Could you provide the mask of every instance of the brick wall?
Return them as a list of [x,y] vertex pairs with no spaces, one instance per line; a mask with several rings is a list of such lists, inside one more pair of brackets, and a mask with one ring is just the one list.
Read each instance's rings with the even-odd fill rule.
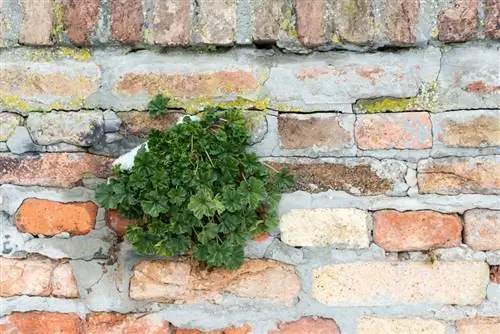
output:
[[[500,2],[493,0],[375,0],[197,0],[0,0],[0,329],[1,333],[286,333],[430,333],[500,333],[500,139]],[[209,105],[242,107],[251,116],[254,134],[252,150],[275,168],[290,167],[296,179],[295,191],[284,195],[280,208],[280,227],[272,235],[247,243],[245,264],[236,271],[205,271],[182,259],[139,258],[122,235],[128,221],[94,204],[94,189],[109,176],[112,161],[146,140],[149,129],[167,129],[180,118],[179,109],[194,112]],[[160,92],[172,98],[173,113],[153,119],[144,110],[151,97]]]

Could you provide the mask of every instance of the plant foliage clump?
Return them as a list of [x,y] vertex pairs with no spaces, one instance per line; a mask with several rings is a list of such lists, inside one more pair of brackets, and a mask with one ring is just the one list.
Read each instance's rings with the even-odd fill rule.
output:
[[157,94],[148,104],[148,110],[150,115],[153,116],[159,116],[168,112],[168,105],[170,101],[170,99],[164,95],[162,94]]
[[147,150],[141,149],[135,159],[134,167],[129,171],[117,169],[115,177],[97,189],[96,200],[107,209],[118,209],[122,216],[139,220],[138,224],[127,228],[127,238],[139,253],[171,257],[178,254],[189,254],[208,267],[238,268],[243,262],[245,242],[251,238],[273,230],[278,223],[277,208],[282,192],[292,186],[293,180],[287,171],[271,171],[259,161],[256,155],[245,150],[251,135],[241,111],[235,109],[222,111],[215,108],[207,108],[199,121],[193,121],[187,116],[182,123],[164,132],[154,131],[150,133]]

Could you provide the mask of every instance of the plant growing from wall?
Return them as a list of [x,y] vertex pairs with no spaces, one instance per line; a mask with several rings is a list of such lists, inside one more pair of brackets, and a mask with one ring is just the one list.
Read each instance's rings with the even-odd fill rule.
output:
[[259,161],[256,155],[245,150],[252,135],[247,127],[242,112],[236,109],[222,110],[215,108],[207,108],[202,112],[200,121],[193,121],[188,117],[181,123],[164,132],[154,131],[150,133],[147,150],[141,149],[135,159],[133,168],[127,171],[116,168],[114,177],[96,190],[96,200],[107,209],[118,209],[121,215],[138,220],[138,224],[127,228],[127,238],[139,253],[169,257],[179,254],[188,254],[209,267],[237,268],[243,263],[245,243],[251,238],[273,230],[277,224],[277,207],[283,191],[293,185],[292,177],[285,171],[271,171]]

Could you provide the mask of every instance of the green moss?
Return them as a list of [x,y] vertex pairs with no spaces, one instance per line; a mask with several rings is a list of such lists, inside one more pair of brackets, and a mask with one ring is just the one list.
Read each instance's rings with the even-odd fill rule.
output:
[[355,108],[361,111],[368,113],[398,112],[416,110],[426,110],[431,112],[436,108],[438,84],[434,81],[435,82],[426,83],[421,86],[419,93],[416,97],[406,98],[385,98],[361,100],[355,104]]
[[188,113],[192,114],[196,114],[201,110],[206,107],[233,108],[246,109],[253,108],[251,109],[265,110],[269,104],[269,100],[265,99],[261,100],[253,100],[240,97],[233,100],[225,101],[218,101],[213,98],[205,97],[201,97],[197,98],[190,99],[186,100],[183,100],[175,98],[171,98],[169,106],[181,108],[185,109]]

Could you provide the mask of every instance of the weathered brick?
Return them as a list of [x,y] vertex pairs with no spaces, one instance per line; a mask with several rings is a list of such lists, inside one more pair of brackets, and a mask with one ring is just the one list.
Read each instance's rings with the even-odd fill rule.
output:
[[[500,56],[500,50],[496,47],[463,45],[454,47],[443,53],[441,64],[442,64],[437,83],[437,89],[433,96],[438,98],[433,103],[433,111],[442,111],[468,109],[493,108],[500,106],[500,76],[497,75],[498,69],[498,60]],[[476,61],[481,58],[481,62]]]
[[28,117],[26,125],[34,142],[39,145],[49,145],[63,143],[86,147],[101,143],[104,139],[104,121],[102,113],[93,111],[80,111],[78,112],[52,112],[47,114],[37,113],[31,113]]
[[283,20],[284,13],[287,9],[291,11],[291,5],[289,0],[254,0],[252,3],[252,12],[253,34],[252,32],[253,40],[256,44],[269,43],[273,43],[277,41],[280,28],[280,20]]
[[19,124],[20,125],[24,119],[20,116],[12,113],[0,112],[0,142],[2,142],[7,141],[9,137],[13,134]]
[[437,262],[433,264],[422,262],[388,262],[360,262],[332,265],[318,268],[313,270],[312,294],[319,302],[332,306],[381,306],[399,304],[442,304],[475,305],[480,304],[485,299],[489,273],[489,266],[483,262]]
[[296,0],[295,3],[296,16],[297,14],[296,23],[297,35],[302,44],[309,47],[314,47],[323,44],[325,32],[325,5],[324,0],[311,1],[305,0]]
[[54,1],[50,0],[23,0],[21,1],[23,13],[23,23],[21,27],[20,35],[19,39],[22,44],[33,45],[49,45],[53,44],[51,37],[53,22],[53,14]]
[[475,38],[478,29],[477,22],[477,0],[455,0],[453,7],[442,11],[439,15],[438,20],[438,27],[439,31],[438,36],[439,40],[446,43],[453,42],[464,42]]
[[498,111],[488,110],[460,110],[450,112],[435,114],[431,115],[433,126],[433,131],[435,143],[444,147],[453,147],[474,148],[500,146],[500,116]]
[[218,330],[202,331],[196,329],[174,328],[172,330],[172,334],[248,334],[252,333],[252,331],[251,327],[247,324],[246,324],[241,327],[230,327]]
[[317,114],[313,116],[288,114],[281,114],[278,119],[278,129],[280,137],[280,146],[285,149],[301,149],[312,148],[329,151],[350,148],[354,145],[353,131],[354,115],[341,115],[341,116],[326,114]]
[[157,116],[152,116],[146,112],[122,112],[117,114],[122,122],[122,126],[127,133],[136,136],[143,138],[147,138],[149,133],[152,129],[163,131],[176,124],[176,123],[183,114],[171,112]]
[[357,209],[346,208],[328,209],[322,209],[298,209],[292,210],[281,216],[279,225],[281,234],[281,240],[285,243],[294,246],[312,247],[331,246],[338,248],[368,248],[370,240],[371,216],[367,212]]
[[336,323],[333,319],[321,318],[317,318],[303,317],[298,320],[284,323],[282,322],[277,325],[278,329],[270,331],[268,334],[340,334],[340,330]]
[[386,318],[364,317],[360,319],[357,328],[357,334],[399,334],[403,333],[436,334],[448,334],[448,329],[445,323],[435,320],[416,318]]
[[383,210],[375,213],[374,218],[374,233],[373,237],[375,243],[386,250],[395,252],[425,250],[436,248],[446,248],[459,246],[461,241],[462,224],[460,218],[455,214],[444,214],[432,211],[418,211],[400,212],[392,210]]
[[130,95],[138,95],[146,92],[151,95],[162,93],[166,95],[180,98],[213,97],[227,95],[238,95],[256,92],[259,87],[259,83],[255,75],[252,71],[242,70],[220,70],[222,71],[187,74],[177,73],[146,73],[134,72],[126,73],[120,80],[115,87],[119,93]]
[[92,202],[76,203],[63,203],[31,198],[24,200],[16,215],[16,224],[19,230],[25,233],[49,235],[52,236],[62,232],[67,232],[73,235],[83,235],[88,233],[94,228],[96,221],[97,209],[97,205]]
[[78,0],[70,0],[65,2],[63,19],[69,40],[74,44],[80,46],[90,44],[89,38],[97,22],[101,0],[88,0],[84,1]]
[[496,333],[500,332],[500,319],[497,317],[479,317],[475,318],[463,319],[456,321],[456,334],[481,334]]
[[37,109],[49,110],[53,109],[62,110],[73,110],[81,108],[86,98],[96,92],[99,87],[100,75],[100,68],[95,64],[67,60],[63,62],[21,62],[17,63],[5,62],[0,65],[0,107],[5,110],[20,111],[24,112]]
[[40,296],[49,297],[47,296],[70,298],[78,298],[79,294],[76,282],[71,265],[67,262],[56,261],[40,257],[33,256],[27,259],[13,259],[0,257],[0,287],[0,297],[6,297],[19,295]]
[[500,2],[497,0],[485,0],[485,5],[486,17],[484,23],[484,31],[487,37],[496,39],[500,39]]
[[127,218],[121,216],[117,210],[106,210],[105,217],[105,221],[107,226],[117,234],[118,236],[123,237],[126,233],[126,229],[128,226],[136,224],[136,221],[131,219],[127,219]]
[[[336,110],[344,104],[354,104],[357,100],[388,96],[399,98],[416,96],[419,92],[422,82],[431,82],[435,79],[439,70],[439,52],[432,47],[425,50],[415,50],[399,53],[351,54],[343,53],[335,54],[334,59],[317,55],[297,61],[280,60],[271,68],[269,77],[264,84],[265,91],[270,100],[270,106],[275,106],[278,110],[291,111],[298,109],[302,111],[329,111]],[[494,77],[490,74],[486,74],[487,77]]]
[[500,284],[500,265],[495,265],[497,266],[491,266],[490,269],[490,281],[497,284]]
[[330,10],[330,14],[333,19],[334,26],[334,30],[341,40],[348,43],[357,44],[368,44],[373,40],[374,34],[374,19],[372,11],[372,2],[369,0],[360,0],[356,1],[346,0],[338,0],[333,2]]
[[6,153],[0,153],[0,169],[2,172],[0,175],[0,183],[8,183],[22,185],[57,187],[69,188],[78,185],[86,174],[91,174],[104,179],[110,175],[113,159],[111,158],[83,153],[48,153],[35,156],[30,156],[22,157]]
[[419,161],[417,171],[417,175],[419,192],[426,194],[432,193],[441,194],[465,194],[469,193],[496,194],[500,193],[500,156],[479,156],[481,157],[463,158],[451,158],[429,159]]
[[92,313],[86,316],[84,327],[84,333],[87,334],[117,333],[137,333],[160,334],[169,333],[169,323],[156,317],[155,314],[142,314],[138,313],[134,314],[124,314],[109,312],[111,313],[100,312],[102,313]]
[[179,303],[199,302],[203,301],[210,302],[217,302],[223,293],[228,293],[239,297],[256,298],[263,298],[291,302],[296,296],[300,288],[300,281],[292,266],[281,264],[275,261],[255,260],[247,260],[240,268],[234,271],[223,269],[216,269],[209,271],[195,268],[187,262],[163,261],[143,261],[134,267],[133,274],[130,285],[130,295],[133,300],[150,300]]
[[395,0],[386,0],[384,4],[383,11],[385,34],[391,44],[400,45],[408,45],[416,43],[416,26],[418,19],[420,4],[420,0],[409,0],[405,1]]
[[29,312],[21,313],[15,312],[1,319],[0,320],[0,333],[33,334],[50,334],[54,333],[75,334],[83,334],[82,327],[82,322],[77,313],[67,313],[37,312]]
[[123,43],[134,43],[141,40],[142,28],[144,21],[142,10],[142,0],[112,0],[111,5],[111,20],[112,22],[111,27],[113,40]]
[[189,37],[191,25],[191,19],[190,0],[176,0],[172,1],[155,1],[154,24],[154,40],[156,44],[165,45],[185,45],[189,44]]
[[428,113],[398,113],[396,114],[364,115],[358,115],[355,126],[355,136],[358,147],[363,150],[392,149],[426,149],[432,147],[432,128],[430,118]]
[[206,44],[229,45],[234,43],[236,26],[236,0],[215,0],[211,1],[202,1],[198,2],[199,8],[199,23],[197,30],[200,42]]
[[275,159],[265,162],[277,169],[288,168],[294,177],[295,184],[293,190],[298,190],[316,193],[331,190],[343,191],[357,195],[398,194],[406,191],[407,187],[404,180],[404,176],[406,172],[406,167],[402,162],[391,160],[385,160],[381,161],[369,158],[353,158],[337,159],[333,158],[309,159],[302,158],[290,163],[286,160]]
[[500,211],[483,209],[474,209],[465,212],[464,217],[465,224],[464,227],[464,242],[475,250],[500,250]]

